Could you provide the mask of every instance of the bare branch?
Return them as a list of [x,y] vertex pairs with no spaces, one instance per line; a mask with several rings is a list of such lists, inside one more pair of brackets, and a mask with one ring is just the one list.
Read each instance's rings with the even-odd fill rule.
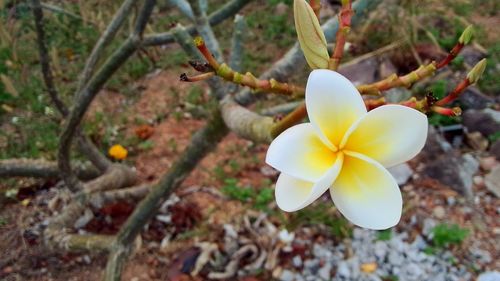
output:
[[182,13],[192,21],[196,20],[191,6],[187,0],[168,0],[168,2],[172,5],[176,6]]
[[[209,16],[209,24],[213,26],[217,25],[228,18],[231,17],[244,7],[245,5],[249,3],[254,0],[232,0],[226,4],[221,8]],[[142,45],[145,46],[151,46],[162,45],[172,43],[175,41],[172,32],[166,32],[153,35],[145,36]],[[186,28],[188,32],[192,35],[196,33],[196,29],[193,25]]]
[[276,106],[264,109],[260,112],[262,115],[269,116],[274,116],[277,114],[285,114],[290,112],[302,103],[299,101],[295,101],[293,102],[276,105]]
[[215,112],[213,116],[206,126],[194,135],[189,145],[177,161],[173,165],[169,171],[151,191],[139,204],[118,233],[116,242],[112,246],[106,269],[104,280],[113,281],[121,280],[121,272],[124,265],[130,249],[130,245],[135,239],[142,229],[145,223],[151,219],[159,207],[159,203],[167,198],[183,181],[196,166],[199,161],[207,154],[215,148],[217,144],[228,132],[221,117],[219,112]]
[[245,31],[246,27],[246,23],[245,19],[242,15],[236,14],[234,21],[234,27],[232,39],[231,44],[231,50],[229,62],[229,66],[233,69],[238,72],[242,71],[241,66],[243,58],[243,35]]
[[35,19],[35,23],[39,53],[42,72],[45,84],[50,97],[57,110],[64,116],[68,114],[68,111],[63,102],[59,98],[57,91],[54,85],[52,73],[50,66],[50,60],[48,54],[47,48],[45,44],[45,34],[43,24],[43,14],[40,2],[40,0],[32,0],[34,19]]
[[75,95],[75,105],[69,116],[64,129],[61,135],[58,156],[58,163],[63,179],[70,189],[77,190],[82,187],[82,183],[76,178],[72,172],[70,162],[70,150],[73,138],[79,126],[82,119],[90,104],[98,92],[115,71],[135,52],[140,45],[142,33],[154,7],[155,0],[146,0],[137,19],[134,31],[131,35],[111,56],[99,70],[90,80],[80,92]]
[[[290,74],[300,68],[304,67],[305,63],[305,59],[298,43],[296,43],[281,59],[276,62],[265,72],[258,78],[263,79],[269,79],[273,78],[279,81],[286,81]],[[382,0],[358,0],[353,5],[353,9],[356,13],[353,15],[352,20],[353,25],[360,22],[361,20],[365,18],[366,14],[374,9]],[[339,26],[337,18],[332,18],[323,24],[322,27],[327,41],[332,42]],[[253,103],[257,95],[255,95],[248,89],[244,89],[236,95],[235,99],[239,104],[246,105]]]
[[[32,0],[35,22],[40,59],[44,81],[48,92],[52,102],[63,117],[68,116],[68,109],[62,100],[61,100],[54,84],[50,63],[50,58],[49,58],[45,39],[45,35],[43,21],[43,14],[39,0]],[[82,135],[80,135],[79,138],[80,149],[91,161],[99,170],[103,171],[111,165],[110,161],[105,158],[93,144],[91,141]]]
[[[66,249],[87,249],[83,246],[89,244],[93,247],[98,247],[98,251],[108,247],[110,240],[107,238],[92,236],[86,237],[89,239],[86,243],[84,237],[80,237],[67,233],[67,229],[71,227],[76,219],[80,216],[87,206],[87,204],[92,197],[94,192],[99,192],[105,190],[117,189],[134,184],[136,180],[135,173],[125,166],[121,165],[113,165],[105,174],[87,183],[83,186],[81,191],[72,198],[71,203],[62,210],[61,214],[51,219],[44,233],[44,241],[51,246]],[[105,248],[97,246],[104,245],[107,240],[108,245]]]
[[[28,159],[9,159],[5,160],[0,160],[0,177],[24,177],[47,178],[59,178],[60,174],[56,162],[54,162],[38,159],[40,160]],[[76,175],[80,178],[86,180],[96,178],[100,173],[89,164],[74,163]]]
[[95,207],[99,207],[99,208],[108,203],[125,200],[129,201],[133,201],[133,202],[141,200],[151,191],[152,187],[149,183],[144,185],[135,186],[127,188],[114,190],[103,192],[94,193],[90,199],[90,203]]
[[229,96],[228,96],[221,101],[220,106],[224,121],[231,130],[241,137],[247,139],[260,143],[270,143],[273,138],[271,134],[271,130],[274,125],[273,118],[259,115],[238,104]]
[[81,90],[90,78],[92,73],[104,50],[104,49],[115,36],[133,7],[137,0],[125,0],[122,4],[119,9],[115,14],[111,22],[98,40],[86,62],[84,69],[82,72],[78,83],[77,92]]

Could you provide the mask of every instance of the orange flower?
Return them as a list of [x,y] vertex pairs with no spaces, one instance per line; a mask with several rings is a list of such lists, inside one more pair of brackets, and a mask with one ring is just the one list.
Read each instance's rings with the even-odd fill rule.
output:
[[123,146],[118,144],[119,145],[114,145],[109,149],[108,154],[113,158],[117,160],[122,160],[126,158],[128,154],[128,152]]

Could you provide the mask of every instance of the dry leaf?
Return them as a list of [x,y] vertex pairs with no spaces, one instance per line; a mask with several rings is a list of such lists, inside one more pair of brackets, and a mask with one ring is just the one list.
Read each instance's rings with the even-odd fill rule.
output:
[[15,88],[12,81],[6,75],[2,74],[0,74],[0,79],[1,81],[4,85],[5,91],[11,95],[17,97],[19,94],[17,90]]

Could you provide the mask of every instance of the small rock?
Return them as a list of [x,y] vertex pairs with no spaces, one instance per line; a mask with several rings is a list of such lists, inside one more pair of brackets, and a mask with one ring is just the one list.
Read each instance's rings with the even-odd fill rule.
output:
[[447,153],[441,155],[439,158],[427,165],[423,172],[428,177],[435,179],[448,186],[454,189],[463,195],[472,198],[473,194],[472,187],[473,183],[472,178],[479,168],[479,163],[471,154],[465,154],[461,156],[457,153]]
[[460,95],[459,96],[458,100],[459,100],[461,104],[463,104],[465,108],[470,109],[475,109],[477,110],[484,109],[495,103],[494,99],[484,94],[476,87],[471,86],[473,87],[467,87],[465,91]]
[[432,126],[429,126],[428,131],[428,135],[426,143],[420,155],[424,160],[424,162],[431,162],[435,160],[444,154],[449,154],[453,149],[450,143],[446,141],[442,135]]
[[487,139],[479,132],[476,131],[471,133],[466,133],[466,140],[468,145],[475,150],[484,151],[488,148],[489,143]]
[[428,218],[426,218],[423,223],[423,227],[422,232],[427,238],[431,238],[431,235],[434,228],[437,224],[435,220]]
[[284,15],[288,13],[289,7],[288,5],[283,2],[281,2],[277,4],[275,8],[275,14],[278,15]]
[[89,209],[87,208],[82,216],[77,219],[74,224],[74,228],[77,229],[79,229],[85,227],[94,217],[94,216],[93,212]]
[[280,278],[281,281],[293,281],[295,278],[295,274],[291,271],[286,269],[284,270],[283,270],[279,278]]
[[490,146],[489,153],[493,156],[498,160],[500,161],[500,139],[498,139]]
[[[379,75],[382,77],[387,77],[393,74],[398,72],[396,67],[394,65],[390,59],[384,58],[386,59],[383,59],[379,66]],[[388,94],[390,91],[391,90],[387,91],[386,90],[385,94]],[[400,88],[392,88],[395,89],[402,89]]]
[[485,171],[491,171],[494,167],[498,165],[498,162],[495,157],[491,156],[489,157],[485,157],[481,159],[480,160],[480,167]]
[[479,275],[477,281],[500,281],[500,272],[498,271],[491,271],[489,272],[485,272]]
[[427,243],[426,242],[423,238],[422,236],[418,235],[415,238],[415,239],[412,244],[413,247],[419,249],[417,250],[422,250],[426,248],[427,247]]
[[433,210],[433,214],[436,218],[441,219],[443,219],[444,218],[446,214],[445,209],[441,206],[436,206]]
[[497,198],[500,198],[500,166],[496,166],[485,178],[485,184],[488,190],[494,194]]
[[348,65],[340,68],[338,72],[346,77],[356,85],[363,84],[372,83],[376,81],[376,75],[378,71],[378,66],[379,64],[377,58],[368,58],[354,64]]
[[260,169],[261,174],[267,177],[274,177],[278,175],[280,173],[277,170],[269,166],[262,166]]
[[400,186],[405,184],[413,174],[413,170],[411,168],[407,163],[405,163],[392,167],[388,169],[391,174],[396,180],[398,184]]
[[326,263],[324,266],[319,269],[318,274],[322,280],[326,280],[326,281],[330,280],[331,276],[331,265],[330,263]]
[[392,88],[384,93],[385,98],[388,103],[398,103],[405,100],[409,99],[412,95],[412,93],[408,90],[404,88]]
[[463,115],[463,123],[466,128],[471,132],[478,131],[484,136],[488,136],[500,131],[500,112],[488,108],[483,110],[467,110]]
[[477,175],[479,176],[474,176],[473,179],[473,183],[477,186],[481,187],[484,186],[484,177]]
[[454,206],[456,202],[456,199],[454,197],[450,196],[448,197],[447,198],[447,204],[450,206]]
[[297,268],[301,267],[302,265],[302,260],[301,256],[297,255],[293,257],[292,262],[293,266]]
[[461,56],[463,56],[464,60],[465,63],[472,67],[485,57],[484,53],[473,46],[471,45],[466,45],[461,51]]
[[337,270],[337,276],[343,278],[349,278],[351,274],[350,271],[349,267],[347,263],[348,262],[342,261],[338,263]]

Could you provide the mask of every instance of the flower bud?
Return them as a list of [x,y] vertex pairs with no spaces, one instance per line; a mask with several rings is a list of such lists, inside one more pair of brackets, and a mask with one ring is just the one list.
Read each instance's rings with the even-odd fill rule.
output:
[[487,62],[487,60],[486,59],[482,59],[481,61],[477,63],[467,75],[467,78],[471,84],[476,83],[480,78],[485,70]]
[[458,41],[460,42],[458,43],[464,44],[464,45],[469,43],[472,38],[474,32],[473,25],[469,25],[463,32]]
[[295,25],[300,45],[306,59],[310,67],[314,69],[322,68],[324,69],[328,67],[329,56],[327,49],[327,42],[318,20],[311,6],[304,0],[294,0],[294,11]]

